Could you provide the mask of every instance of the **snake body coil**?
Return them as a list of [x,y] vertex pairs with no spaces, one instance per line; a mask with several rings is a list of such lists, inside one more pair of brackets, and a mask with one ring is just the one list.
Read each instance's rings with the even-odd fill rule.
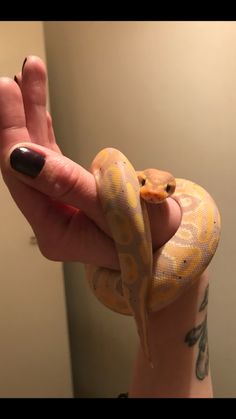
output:
[[[175,179],[176,185],[175,191],[172,197],[180,206],[182,215],[180,226],[172,238],[160,249],[153,254],[149,221],[145,201],[147,195],[150,202],[153,186],[152,176],[162,179],[156,187],[162,189],[164,199],[173,188],[173,181],[165,178],[169,173],[157,171],[157,176],[154,169],[137,173],[127,158],[119,151],[113,148],[106,148],[98,153],[91,166],[91,171],[95,177],[99,197],[118,252],[120,267],[120,272],[90,265],[85,266],[87,276],[91,289],[99,300],[106,306],[114,311],[128,315],[134,315],[141,343],[147,357],[151,362],[147,326],[147,316],[149,311],[157,311],[172,303],[199,277],[209,264],[217,248],[220,235],[220,216],[217,206],[207,191],[195,183],[184,179]],[[145,180],[146,186],[145,192],[140,198],[140,177],[142,182],[142,175]]]

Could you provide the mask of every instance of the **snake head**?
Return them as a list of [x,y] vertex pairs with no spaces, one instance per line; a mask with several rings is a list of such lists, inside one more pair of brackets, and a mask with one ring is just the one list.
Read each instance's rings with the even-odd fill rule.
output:
[[171,195],[175,192],[176,183],[175,179],[172,174],[168,172],[162,171],[155,169],[145,169],[147,170],[137,172],[138,179],[140,186],[140,196],[147,202],[156,204],[162,202]]

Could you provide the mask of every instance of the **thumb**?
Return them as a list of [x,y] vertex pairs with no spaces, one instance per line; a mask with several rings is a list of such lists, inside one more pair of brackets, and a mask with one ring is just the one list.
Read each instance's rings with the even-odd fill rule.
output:
[[[10,174],[16,176],[19,180],[53,199],[80,209],[100,227],[106,234],[111,235],[102,210],[101,205],[97,193],[95,179],[93,175],[81,166],[61,154],[47,148],[34,143],[28,143],[24,142],[16,145],[9,150],[9,154],[4,159],[2,170],[4,177],[4,172],[8,175]],[[153,248],[157,249],[170,239],[177,229],[180,223],[181,213],[179,206],[173,199],[168,198],[164,204],[160,205],[147,205],[150,221]]]
[[9,175],[17,177],[20,181],[37,190],[55,200],[65,203],[82,210],[89,217],[95,221],[98,226],[107,232],[107,227],[98,198],[96,190],[96,183],[93,175],[81,166],[61,154],[34,143],[28,143],[24,142],[16,145],[10,149],[8,153],[1,162],[3,177],[9,178]]

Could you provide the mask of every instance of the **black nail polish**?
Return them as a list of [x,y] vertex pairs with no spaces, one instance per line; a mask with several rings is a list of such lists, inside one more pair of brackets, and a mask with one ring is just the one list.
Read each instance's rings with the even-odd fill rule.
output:
[[19,85],[18,79],[16,75],[14,77],[14,81]]
[[17,148],[11,153],[10,158],[10,163],[13,169],[19,172],[34,178],[40,173],[45,163],[45,157],[37,152],[34,151],[26,147],[19,147],[21,148]]
[[26,57],[23,62],[22,67],[22,71],[21,71],[23,75],[23,71],[26,61],[27,61],[27,57]]

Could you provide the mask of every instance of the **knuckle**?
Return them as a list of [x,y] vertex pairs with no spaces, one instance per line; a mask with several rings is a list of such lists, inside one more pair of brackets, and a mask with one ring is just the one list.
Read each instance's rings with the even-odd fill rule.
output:
[[80,176],[79,171],[70,161],[63,165],[60,159],[56,162],[54,170],[50,174],[48,195],[58,200],[65,201],[69,196],[73,190],[77,188],[80,181]]

